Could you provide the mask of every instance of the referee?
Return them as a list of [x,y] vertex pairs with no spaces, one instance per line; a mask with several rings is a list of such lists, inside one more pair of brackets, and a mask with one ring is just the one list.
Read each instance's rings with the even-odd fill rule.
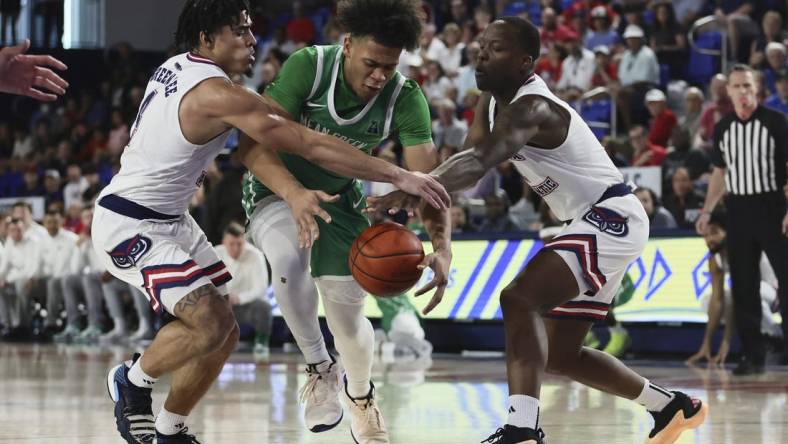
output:
[[[788,341],[788,214],[786,210],[786,162],[788,158],[788,122],[783,114],[759,105],[754,72],[748,65],[734,65],[728,78],[727,91],[734,105],[734,112],[722,118],[715,126],[713,147],[711,156],[714,167],[702,212],[696,224],[699,234],[705,233],[711,212],[727,189],[728,238],[727,243],[737,330],[742,342],[743,352],[742,360],[734,370],[734,374],[741,375],[763,373],[766,351],[765,339],[761,333],[761,303],[759,295],[759,264],[762,251],[766,254],[777,276],[784,338]],[[788,357],[784,348],[783,361]]]

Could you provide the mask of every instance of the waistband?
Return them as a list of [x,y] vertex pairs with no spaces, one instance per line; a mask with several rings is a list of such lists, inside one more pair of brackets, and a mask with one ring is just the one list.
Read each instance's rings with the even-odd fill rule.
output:
[[603,194],[595,204],[595,205],[614,197],[620,197],[628,195],[633,193],[633,192],[630,186],[624,183],[618,183],[607,188]]
[[140,220],[148,220],[173,221],[179,219],[180,215],[175,216],[162,213],[156,211],[119,196],[112,194],[108,194],[100,199],[98,202],[99,205],[109,210],[124,216]]

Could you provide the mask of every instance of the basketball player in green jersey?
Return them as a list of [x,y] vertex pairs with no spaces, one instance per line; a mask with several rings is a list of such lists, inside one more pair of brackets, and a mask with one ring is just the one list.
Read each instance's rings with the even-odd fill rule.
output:
[[[351,431],[356,442],[367,444],[389,442],[384,423],[374,400],[374,391],[370,379],[374,342],[373,329],[363,313],[365,294],[349,273],[348,256],[351,243],[370,224],[362,211],[365,204],[360,182],[331,173],[297,156],[279,156],[290,174],[268,174],[261,182],[251,177],[244,184],[244,206],[249,218],[250,237],[265,254],[272,268],[272,285],[281,311],[307,361],[308,379],[301,392],[307,427],[314,432],[329,430],[342,420],[342,408],[338,398],[343,398],[351,414]],[[292,54],[264,94],[281,106],[283,114],[317,131],[333,135],[367,153],[393,133],[403,145],[405,162],[411,170],[428,171],[437,164],[437,154],[431,138],[431,123],[427,102],[417,83],[402,76],[396,69],[402,50],[416,47],[421,30],[419,2],[411,0],[346,0],[338,5],[338,18],[348,33],[343,45],[309,47]],[[306,187],[339,196],[337,201],[322,204],[332,222],[328,224],[318,218],[319,234],[311,249],[299,249],[293,213],[297,212],[299,195],[288,192],[293,178]],[[450,256],[447,216],[426,209],[422,215],[436,251],[423,265],[436,268],[436,278],[425,288],[438,287],[428,310],[442,297]],[[343,370],[328,353],[319,326],[317,314],[318,298],[316,286],[322,295],[327,321],[342,359],[346,378],[342,381]],[[390,318],[399,312],[407,313],[420,331],[413,307],[404,296],[394,300],[378,300],[384,315]]]

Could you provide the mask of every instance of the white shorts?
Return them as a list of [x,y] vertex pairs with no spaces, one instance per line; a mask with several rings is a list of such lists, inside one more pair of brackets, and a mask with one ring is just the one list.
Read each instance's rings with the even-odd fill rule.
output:
[[202,286],[213,284],[221,294],[227,294],[226,284],[232,277],[201,229],[188,213],[173,219],[142,218],[149,215],[149,210],[128,201],[119,205],[116,197],[114,202],[125,215],[103,207],[101,201],[96,205],[92,225],[92,237],[94,249],[108,271],[117,278],[144,290],[154,311],[161,314],[162,308],[174,316],[174,307],[184,296]]
[[640,256],[648,240],[649,234],[649,220],[640,202],[634,194],[609,198],[583,211],[553,239],[545,244],[544,248],[554,251],[561,256],[571,269],[577,281],[580,293],[577,297],[550,311],[545,316],[550,318],[589,321],[599,321],[605,319],[629,265]]

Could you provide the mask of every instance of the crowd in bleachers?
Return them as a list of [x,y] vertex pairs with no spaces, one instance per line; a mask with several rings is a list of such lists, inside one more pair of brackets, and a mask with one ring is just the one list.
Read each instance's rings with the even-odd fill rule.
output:
[[[529,0],[511,1],[436,0],[423,2],[426,21],[418,50],[403,53],[398,70],[420,83],[433,114],[433,138],[442,160],[461,149],[481,93],[476,87],[474,69],[480,50],[476,39],[496,16],[517,15],[527,18],[541,28],[542,54],[535,68],[559,96],[571,103],[589,124],[617,167],[661,167],[661,185],[637,192],[652,219],[652,228],[692,228],[702,205],[710,168],[709,155],[714,123],[733,109],[726,93],[722,65],[739,60],[757,68],[762,103],[788,114],[788,58],[786,54],[785,5],[782,1],[714,0]],[[64,98],[52,104],[21,106],[11,119],[0,120],[0,199],[43,198],[46,228],[34,222],[28,205],[18,204],[0,216],[0,233],[5,251],[0,262],[0,284],[6,303],[6,293],[38,295],[38,319],[24,319],[11,303],[0,304],[0,321],[9,335],[9,326],[25,325],[43,333],[69,324],[65,336],[94,341],[106,323],[90,308],[90,299],[106,301],[116,330],[138,323],[137,338],[149,337],[153,322],[139,292],[122,286],[96,265],[89,244],[90,209],[94,199],[116,171],[148,79],[156,65],[139,61],[130,45],[119,44],[106,52],[107,61],[98,81],[86,87],[72,88]],[[538,229],[559,223],[508,161],[489,172],[476,186],[455,197],[452,215],[453,233],[498,233]],[[289,54],[307,45],[340,43],[344,36],[332,16],[332,5],[307,9],[302,2],[292,2],[292,11],[274,15],[258,4],[252,17],[258,38],[257,63],[244,83],[259,92],[274,78]],[[232,221],[244,222],[240,186],[244,170],[232,152],[238,140],[234,136],[193,201],[192,213],[213,243],[220,244],[224,228]],[[375,153],[393,162],[402,162],[402,149],[393,139],[382,144]],[[87,328],[76,331],[82,309],[88,312]],[[724,46],[726,60],[698,49],[717,50]],[[124,310],[106,298],[114,298],[138,309]],[[717,17],[701,27],[692,27],[703,16]],[[370,193],[386,192],[379,184],[366,184]],[[80,298],[71,293],[83,294],[87,303],[73,303]],[[417,231],[420,223],[411,219],[408,224]]]

